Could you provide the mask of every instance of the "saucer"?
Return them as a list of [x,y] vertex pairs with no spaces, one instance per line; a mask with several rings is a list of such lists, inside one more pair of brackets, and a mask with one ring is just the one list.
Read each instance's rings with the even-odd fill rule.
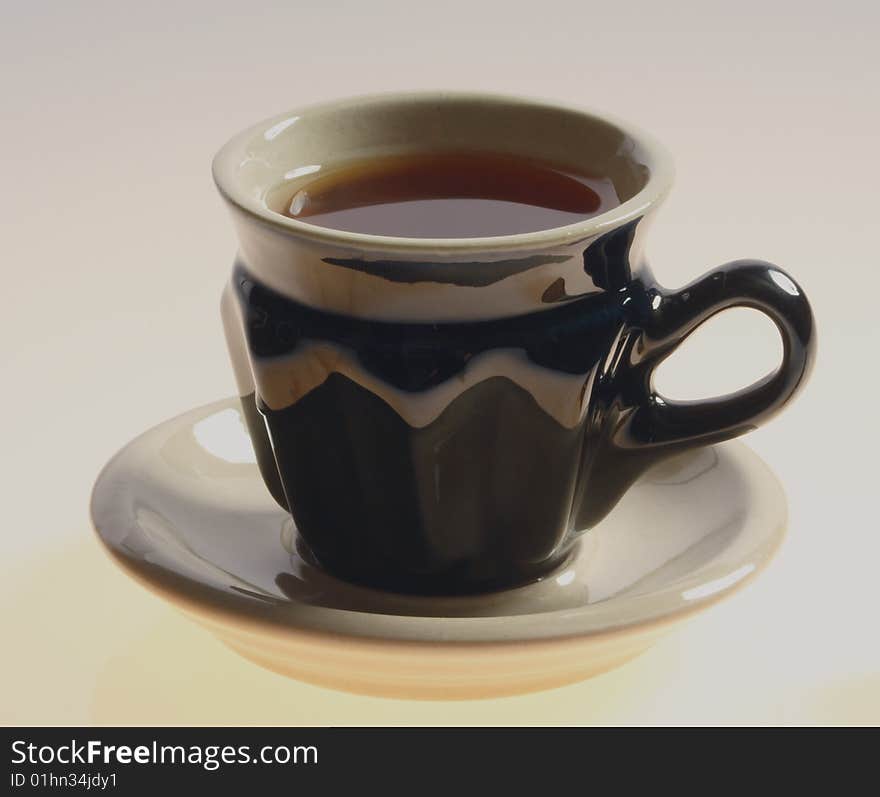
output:
[[585,535],[563,566],[538,582],[505,591],[466,597],[424,597],[386,593],[345,583],[326,574],[299,552],[293,522],[275,503],[262,483],[236,399],[229,399],[187,412],[146,432],[123,448],[104,468],[94,488],[90,510],[99,537],[121,569],[203,625],[241,655],[269,669],[306,682],[358,693],[406,698],[441,699],[483,698],[535,691],[585,679],[630,660],[679,623],[737,589],[767,564],[784,536],[787,510],[783,491],[769,468],[743,444],[735,441],[683,454],[652,469],[629,490],[608,518]]

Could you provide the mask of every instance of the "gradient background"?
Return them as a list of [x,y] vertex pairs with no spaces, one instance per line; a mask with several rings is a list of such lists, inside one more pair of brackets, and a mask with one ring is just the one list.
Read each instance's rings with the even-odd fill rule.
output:
[[[880,15],[874,2],[564,2],[268,2],[3,2],[0,6],[2,301],[0,348],[4,386],[0,452],[4,521],[0,544],[0,723],[465,724],[532,723],[773,723],[880,722],[880,640],[877,633],[880,560],[876,479],[880,268],[877,255],[880,117]],[[108,456],[140,431],[174,414],[235,392],[219,325],[218,300],[235,248],[231,225],[208,176],[211,155],[233,132],[266,116],[313,101],[374,91],[454,87],[535,95],[611,112],[655,132],[677,159],[678,183],[651,232],[650,255],[661,282],[676,287],[730,258],[762,257],[791,270],[813,300],[821,348],[813,382],[786,414],[748,440],[777,472],[789,493],[790,539],[774,565],[746,591],[707,613],[639,659],[584,684],[534,695],[491,701],[425,704],[352,696],[292,682],[248,664],[115,570],[93,539],[86,508],[91,484]],[[674,397],[698,397],[737,388],[772,368],[781,348],[769,321],[742,309],[710,323],[661,372],[660,387]]]

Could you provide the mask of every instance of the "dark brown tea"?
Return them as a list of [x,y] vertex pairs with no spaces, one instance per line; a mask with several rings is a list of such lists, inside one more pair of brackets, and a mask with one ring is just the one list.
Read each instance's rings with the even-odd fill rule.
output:
[[620,203],[614,185],[609,178],[570,173],[534,159],[503,154],[454,152],[433,152],[382,157],[359,161],[332,170],[301,187],[282,208],[285,215],[318,226],[357,233],[418,238],[463,238],[507,235],[530,232],[568,225],[604,212]]

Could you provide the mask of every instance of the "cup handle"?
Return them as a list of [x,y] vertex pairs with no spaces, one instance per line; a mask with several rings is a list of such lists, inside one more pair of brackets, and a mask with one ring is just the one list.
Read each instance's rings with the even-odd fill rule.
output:
[[[626,448],[637,448],[659,454],[718,442],[738,436],[759,426],[781,409],[806,381],[815,356],[814,318],[808,301],[802,290],[788,274],[771,263],[755,260],[738,260],[718,267],[684,288],[673,292],[662,291],[652,296],[641,319],[634,319],[635,331],[642,333],[633,336],[623,385],[624,401],[635,409],[618,433],[625,433],[616,442]],[[682,341],[704,322],[719,312],[734,307],[754,308],[766,314],[777,326],[783,341],[782,364],[771,374],[748,387],[723,397],[696,401],[674,401],[662,397],[653,389],[653,374],[658,365],[672,353]]]

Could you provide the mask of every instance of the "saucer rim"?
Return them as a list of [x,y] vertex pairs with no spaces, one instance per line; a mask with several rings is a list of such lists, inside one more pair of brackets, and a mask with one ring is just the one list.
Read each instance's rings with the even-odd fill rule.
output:
[[[142,586],[221,635],[226,635],[233,626],[237,633],[269,634],[282,637],[310,638],[325,643],[336,641],[352,644],[395,646],[403,650],[431,645],[433,649],[475,650],[502,645],[536,645],[634,634],[659,633],[735,593],[748,584],[771,563],[786,537],[788,521],[787,501],[780,482],[768,465],[743,442],[730,441],[714,446],[719,455],[731,458],[745,472],[758,500],[749,504],[750,516],[742,520],[743,529],[750,526],[756,541],[734,564],[716,563],[691,575],[644,594],[609,598],[582,606],[525,614],[463,617],[457,616],[401,615],[316,606],[288,600],[274,607],[241,599],[218,588],[123,553],[101,533],[101,519],[115,495],[104,496],[115,468],[144,441],[166,429],[192,423],[219,411],[238,408],[238,397],[231,397],[200,406],[155,424],[128,442],[102,468],[90,493],[90,516],[94,532],[110,559]],[[720,582],[720,586],[708,593],[687,600],[682,594]],[[749,570],[728,584],[724,581],[745,568]],[[768,511],[774,516],[760,521],[759,515]]]

